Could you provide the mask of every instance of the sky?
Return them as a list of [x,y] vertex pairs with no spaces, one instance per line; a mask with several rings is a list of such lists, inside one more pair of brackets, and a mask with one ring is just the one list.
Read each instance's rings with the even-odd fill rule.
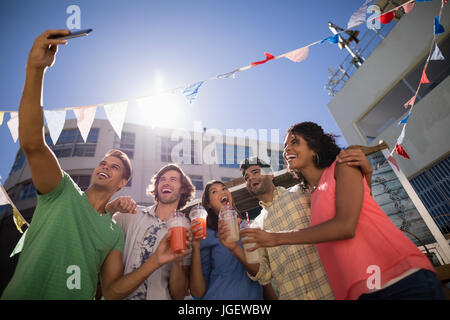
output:
[[[283,0],[277,1],[255,0],[149,0],[145,1],[99,0],[90,1],[40,0],[1,0],[0,5],[0,30],[2,42],[0,53],[0,111],[18,111],[25,78],[25,64],[34,39],[47,29],[65,29],[70,15],[66,11],[70,5],[79,5],[81,12],[81,29],[92,28],[93,32],[89,36],[70,40],[67,46],[60,46],[54,66],[46,72],[43,94],[44,109],[81,106],[129,100],[126,122],[142,124],[154,121],[163,126],[192,130],[194,121],[200,121],[205,128],[216,128],[225,134],[226,129],[279,129],[280,142],[289,126],[300,121],[313,121],[319,123],[325,131],[342,135],[327,107],[330,97],[324,87],[328,80],[328,67],[336,68],[348,54],[329,42],[311,47],[308,58],[299,64],[286,59],[278,59],[237,74],[235,79],[210,80],[204,83],[194,103],[190,105],[181,94],[171,94],[163,100],[167,107],[151,109],[143,113],[137,106],[135,98],[196,83],[264,59],[264,51],[276,56],[304,46],[332,35],[328,27],[329,21],[345,28],[350,17],[362,4],[363,0],[323,1]],[[6,182],[20,143],[14,143],[6,123],[10,119],[7,114],[0,128],[0,183]],[[104,118],[104,111],[98,107],[96,118]],[[348,145],[342,136],[337,142],[342,146]],[[67,118],[73,118],[73,112],[67,112]],[[265,140],[271,137],[257,137]]]

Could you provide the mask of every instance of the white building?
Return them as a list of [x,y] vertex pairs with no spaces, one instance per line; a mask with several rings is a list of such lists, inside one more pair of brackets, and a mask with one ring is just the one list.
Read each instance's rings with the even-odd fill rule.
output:
[[[392,150],[402,130],[397,124],[407,113],[404,104],[415,94],[433,39],[433,20],[439,13],[441,1],[416,3],[415,7],[409,14],[404,14],[384,39],[371,53],[329,102],[328,107],[349,145],[355,144],[373,146],[384,140]],[[406,129],[406,134],[403,145],[411,159],[409,160],[394,154],[400,167],[411,183],[424,204],[443,233],[449,238],[450,229],[450,76],[450,7],[447,3],[444,7],[440,22],[446,31],[435,38],[439,47],[446,60],[442,61],[430,61],[426,73],[431,83],[422,85]],[[374,2],[382,8],[387,4],[386,0]],[[400,4],[407,1],[396,1]]]

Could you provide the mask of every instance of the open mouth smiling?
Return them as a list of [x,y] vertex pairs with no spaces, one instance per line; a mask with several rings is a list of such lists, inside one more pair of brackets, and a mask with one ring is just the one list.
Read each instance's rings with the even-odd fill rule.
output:
[[297,158],[297,155],[295,154],[287,154],[286,157],[286,159],[288,163],[293,160]]
[[110,178],[111,177],[107,174],[103,172],[99,172],[97,175],[106,179]]
[[228,204],[229,202],[228,196],[225,195],[221,197],[220,202],[224,205]]

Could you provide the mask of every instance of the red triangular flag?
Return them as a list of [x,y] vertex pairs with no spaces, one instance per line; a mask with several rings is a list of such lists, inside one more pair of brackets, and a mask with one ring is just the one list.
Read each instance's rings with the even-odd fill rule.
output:
[[275,57],[269,53],[264,53],[266,57],[266,59],[264,60],[251,63],[251,66],[254,66],[259,65],[265,63],[270,60],[274,59]]
[[390,156],[389,156],[387,160],[391,162],[397,169],[399,172],[400,170],[400,169],[394,157],[392,155]]
[[428,79],[424,68],[423,72],[420,82],[420,84],[425,84],[430,83],[429,79]]
[[416,96],[415,94],[411,99],[407,101],[404,105],[405,108],[408,108],[409,106],[413,106],[415,102]]
[[407,159],[411,159],[410,158],[404,149],[401,145],[397,144],[395,147],[395,152],[400,155]]

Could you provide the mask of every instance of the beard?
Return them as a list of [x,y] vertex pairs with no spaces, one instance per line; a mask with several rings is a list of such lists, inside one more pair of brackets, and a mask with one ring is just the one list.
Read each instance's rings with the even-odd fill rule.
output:
[[168,205],[168,204],[172,204],[179,201],[181,196],[180,193],[181,192],[174,192],[168,197],[161,197],[161,193],[158,197],[158,202]]
[[266,178],[265,178],[261,180],[260,185],[257,189],[250,189],[248,190],[250,194],[255,195],[253,196],[258,196],[263,194],[267,192],[268,188],[268,182]]

